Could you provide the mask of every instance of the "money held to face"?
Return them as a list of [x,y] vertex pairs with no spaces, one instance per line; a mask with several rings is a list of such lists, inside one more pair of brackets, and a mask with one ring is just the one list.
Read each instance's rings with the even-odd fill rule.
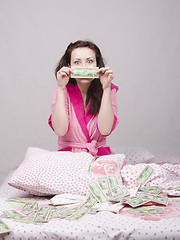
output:
[[99,78],[99,73],[98,75],[97,70],[100,68],[96,67],[73,67],[71,68],[73,71],[72,75],[71,73],[71,78]]

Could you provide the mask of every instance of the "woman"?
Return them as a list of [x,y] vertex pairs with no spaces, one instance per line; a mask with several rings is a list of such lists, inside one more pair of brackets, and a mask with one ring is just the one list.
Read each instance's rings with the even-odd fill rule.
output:
[[[58,150],[65,151],[79,152],[83,151],[88,152],[95,156],[107,155],[113,153],[108,145],[106,147],[106,138],[115,128],[118,122],[117,115],[116,94],[118,87],[111,83],[113,76],[113,72],[110,68],[105,67],[101,53],[98,47],[93,42],[80,40],[73,43],[70,43],[58,64],[55,71],[55,75],[57,79],[57,83],[53,97],[51,113],[49,120],[49,124],[58,136]],[[99,78],[71,78],[71,74],[73,73],[72,67],[98,67],[97,74],[99,74]]]

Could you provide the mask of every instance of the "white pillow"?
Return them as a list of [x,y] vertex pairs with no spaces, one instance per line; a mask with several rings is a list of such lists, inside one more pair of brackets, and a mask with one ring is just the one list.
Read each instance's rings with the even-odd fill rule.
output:
[[105,176],[110,175],[116,175],[116,176],[119,180],[120,183],[122,183],[122,179],[121,176],[120,171],[125,164],[124,160],[125,156],[122,154],[113,154],[109,155],[105,155],[97,158],[90,166],[89,171],[92,177],[96,178],[97,177]]
[[[15,171],[12,176],[8,182],[11,186],[24,191],[28,193],[40,196],[55,195],[63,193],[69,193],[73,194],[86,195],[88,191],[87,186],[88,183],[97,176],[99,176],[99,173],[92,170],[93,175],[89,173],[90,166],[95,165],[94,157],[90,154],[86,152],[79,152],[75,153],[67,151],[51,152],[43,149],[37,148],[29,147],[25,156],[24,161],[20,165]],[[113,171],[115,172],[107,172],[107,174],[115,174],[120,176],[120,169],[122,168],[124,161],[123,155],[117,154],[113,154],[111,155],[102,156],[97,159],[100,162],[97,162],[98,166],[103,168],[108,165],[108,170],[112,169],[115,162],[117,165]],[[120,179],[121,182],[121,176]]]
[[90,176],[88,170],[93,158],[91,154],[84,152],[77,153],[73,153],[68,151],[64,152],[63,151],[57,152],[50,152],[43,149],[32,148],[28,148],[24,161],[20,165],[15,171],[8,183],[12,186],[28,193],[40,196],[53,195],[64,193],[70,193],[75,194],[86,195],[87,191],[86,185],[90,180]]
[[116,154],[120,153],[125,155],[125,160],[126,164],[133,164],[144,163],[148,163],[149,161],[153,161],[154,157],[154,155],[147,150],[147,149],[139,147],[112,147],[112,149]]

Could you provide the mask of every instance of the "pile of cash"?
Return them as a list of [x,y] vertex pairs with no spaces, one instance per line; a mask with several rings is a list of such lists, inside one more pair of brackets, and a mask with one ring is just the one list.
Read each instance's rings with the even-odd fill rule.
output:
[[71,68],[73,71],[72,75],[71,73],[71,78],[99,78],[99,73],[98,75],[97,70],[100,68],[96,67],[73,67]]
[[[123,207],[128,206],[129,213],[141,215],[150,214],[158,214],[166,212],[165,208],[168,204],[168,197],[163,196],[159,195],[163,190],[163,188],[155,186],[144,186],[154,171],[151,167],[147,166],[141,171],[136,180],[138,187],[134,193],[133,191],[133,196],[131,196],[130,189],[127,189],[125,185],[120,184],[117,177],[115,175],[111,175],[97,178],[97,179],[90,182],[87,187],[89,191],[84,200],[80,198],[72,203],[72,198],[70,202],[69,202],[54,206],[55,205],[40,204],[36,201],[21,198],[17,199],[9,199],[8,202],[19,204],[20,207],[18,211],[12,210],[4,212],[4,214],[0,216],[0,218],[7,218],[26,223],[40,224],[48,222],[50,219],[57,218],[72,220],[76,220],[88,214],[94,214],[100,211],[110,211],[114,213],[118,213]],[[6,227],[8,232],[8,228],[4,224],[4,230]],[[163,205],[165,207],[160,207],[159,205]],[[175,188],[179,190],[179,187]]]

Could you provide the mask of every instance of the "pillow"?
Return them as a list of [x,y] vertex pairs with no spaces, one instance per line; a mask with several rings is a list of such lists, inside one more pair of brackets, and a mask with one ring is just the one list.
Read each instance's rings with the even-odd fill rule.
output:
[[124,165],[125,164],[124,160],[125,156],[122,154],[112,154],[110,155],[106,155],[99,157],[90,165],[89,172],[93,178],[109,175],[116,175],[119,180],[120,183],[122,183],[121,174],[120,176],[120,171]]
[[154,155],[150,153],[147,149],[138,147],[112,147],[112,149],[116,154],[120,153],[125,155],[125,162],[128,164],[148,163],[151,159],[153,162],[154,156]]
[[[99,157],[95,162],[93,157],[90,153],[84,152],[77,152],[75,153],[67,151],[51,152],[43,149],[37,148],[29,147],[25,156],[24,161],[20,165],[14,172],[9,181],[8,180],[9,185],[26,192],[32,194],[39,196],[57,195],[63,193],[69,193],[73,194],[86,195],[88,191],[87,184],[91,181],[97,176],[99,176],[99,172],[96,171],[96,162],[97,160],[98,167],[103,168],[108,167],[107,174],[116,174],[121,183],[120,170],[124,163],[124,156],[119,154],[115,154],[103,156]],[[91,175],[89,171],[91,165],[92,170]],[[112,170],[112,165],[115,167]]]
[[176,190],[176,187],[180,186],[180,165],[178,164],[172,164],[166,163],[161,165],[154,163],[150,163],[152,164],[140,164],[132,165],[128,164],[124,166],[121,170],[121,174],[123,183],[124,184],[126,185],[128,189],[135,189],[138,185],[136,181],[136,179],[139,174],[143,169],[146,166],[150,166],[154,171],[152,175],[150,177],[148,181],[144,186],[160,186],[170,195],[180,195],[180,191]]
[[61,152],[50,152],[42,149],[32,148],[28,148],[24,161],[20,165],[15,171],[10,179],[8,183],[12,186],[16,188],[24,191],[28,193],[40,196],[54,195],[62,193],[70,193],[75,194],[86,195],[87,190],[86,184],[90,181],[90,176],[88,170],[91,163],[94,158],[91,154],[84,152],[76,153],[59,151]]

